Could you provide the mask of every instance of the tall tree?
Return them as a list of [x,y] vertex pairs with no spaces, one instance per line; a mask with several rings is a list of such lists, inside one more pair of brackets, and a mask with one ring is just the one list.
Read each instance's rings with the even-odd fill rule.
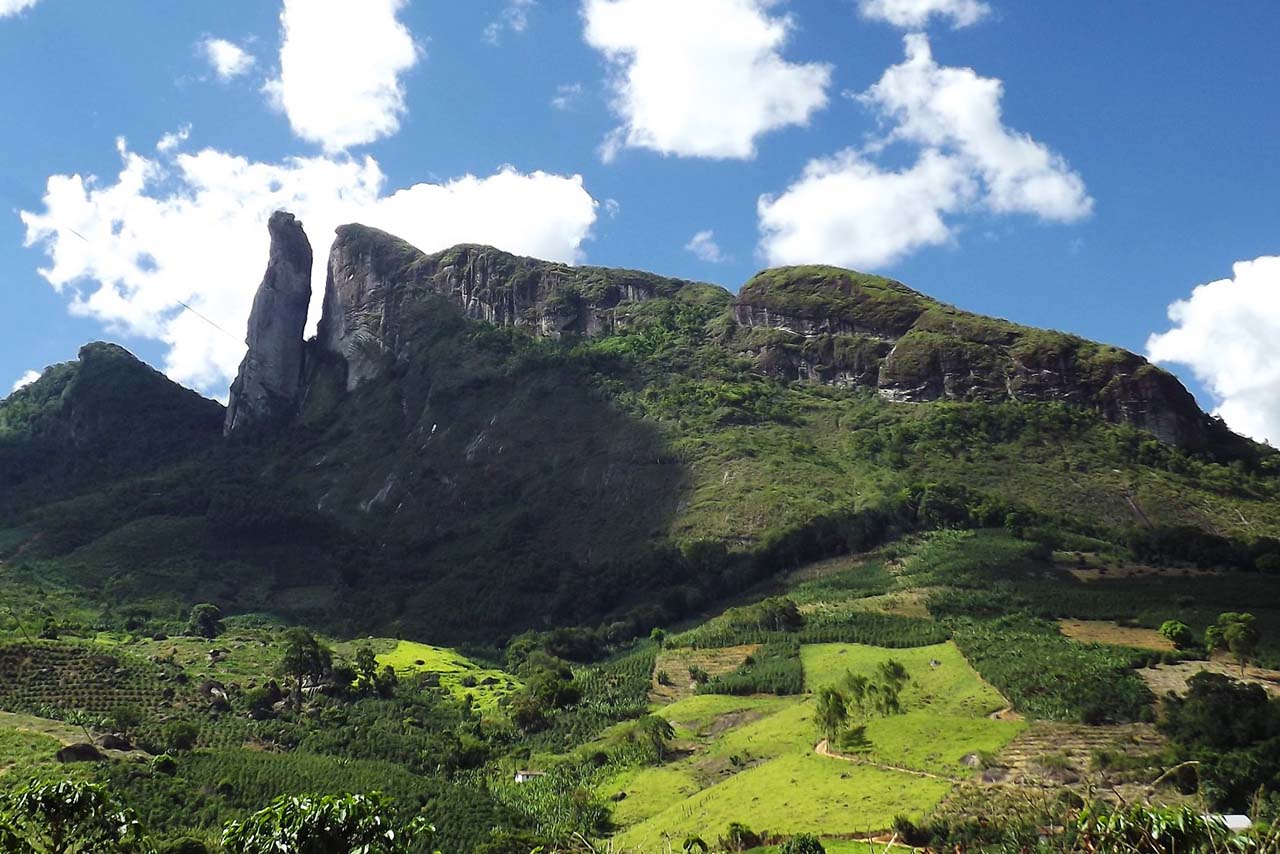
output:
[[307,677],[320,678],[328,669],[332,660],[332,653],[308,631],[300,627],[294,627],[285,632],[284,645],[284,654],[281,666],[285,674],[293,680],[293,703],[296,711],[301,711],[304,684]]
[[829,748],[834,748],[836,740],[846,724],[848,719],[848,712],[844,696],[838,691],[830,687],[820,689],[818,697],[815,714],[815,721],[826,738]]

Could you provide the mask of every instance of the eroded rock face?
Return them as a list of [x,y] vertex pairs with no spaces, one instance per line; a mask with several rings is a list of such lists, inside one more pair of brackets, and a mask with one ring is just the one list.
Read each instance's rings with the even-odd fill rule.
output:
[[225,425],[227,434],[253,423],[264,423],[290,416],[297,409],[304,362],[304,332],[312,290],[311,283],[313,252],[301,224],[292,214],[277,211],[269,220],[268,227],[271,239],[269,261],[263,280],[256,294],[248,326],[246,355],[231,389]]
[[318,340],[322,351],[340,356],[347,363],[347,388],[352,389],[411,357],[416,345],[412,319],[430,297],[442,297],[462,310],[467,317],[499,325],[527,327],[542,336],[557,337],[566,334],[594,335],[612,330],[619,321],[615,310],[621,305],[672,295],[686,287],[712,288],[641,272],[590,267],[577,267],[515,256],[487,246],[461,245],[430,256],[390,234],[360,225],[340,226],[330,254],[323,313],[319,328]]
[[769,269],[744,286],[733,306],[738,327],[732,345],[754,355],[761,368],[778,378],[874,388],[886,399],[903,402],[1007,400],[1057,402],[1093,409],[1107,419],[1147,430],[1163,442],[1193,448],[1205,442],[1212,425],[1179,380],[1133,353],[1061,333],[1024,327],[999,319],[970,314],[932,300],[898,282],[836,268],[817,266]]

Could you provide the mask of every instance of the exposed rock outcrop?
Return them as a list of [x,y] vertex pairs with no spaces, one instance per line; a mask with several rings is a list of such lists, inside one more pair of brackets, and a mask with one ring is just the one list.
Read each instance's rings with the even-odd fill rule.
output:
[[311,283],[313,251],[301,225],[291,213],[275,212],[267,223],[271,240],[267,270],[256,294],[248,325],[247,340],[248,350],[231,389],[224,430],[229,433],[252,423],[265,423],[294,414],[298,402],[304,362],[304,332],[312,290]]
[[340,226],[330,254],[323,313],[318,330],[321,350],[341,356],[347,363],[347,386],[351,389],[411,356],[415,345],[409,320],[430,296],[444,297],[471,318],[501,325],[526,327],[540,335],[554,337],[568,333],[592,335],[612,330],[619,321],[618,306],[675,294],[686,289],[717,292],[728,302],[724,289],[628,270],[580,267],[520,257],[486,246],[461,245],[430,256],[390,234],[360,225]]
[[773,269],[763,272],[743,287],[732,308],[738,327],[732,345],[754,355],[762,369],[780,378],[875,388],[885,398],[901,402],[1000,400],[1060,402],[1095,410],[1107,419],[1147,430],[1162,441],[1186,447],[1203,445],[1214,425],[1176,378],[1133,353],[1061,333],[1020,326],[1003,320],[967,313],[929,298],[895,281],[835,268],[816,266]]

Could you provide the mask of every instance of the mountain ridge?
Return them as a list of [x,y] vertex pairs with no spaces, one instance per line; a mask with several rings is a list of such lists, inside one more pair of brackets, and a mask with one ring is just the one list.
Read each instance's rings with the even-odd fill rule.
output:
[[[159,610],[182,610],[196,594],[231,613],[271,612],[353,634],[381,629],[441,641],[490,640],[529,628],[599,624],[622,636],[683,617],[799,564],[940,526],[1029,525],[1057,543],[1142,540],[1144,530],[1186,530],[1207,542],[1203,554],[1252,555],[1249,542],[1280,534],[1275,454],[1232,434],[1197,410],[1177,413],[1164,443],[1148,430],[1150,411],[1081,404],[1062,395],[987,394],[981,361],[948,375],[942,360],[933,392],[909,398],[883,383],[913,335],[943,354],[956,346],[1002,360],[1041,340],[1032,329],[957,311],[891,280],[823,267],[765,271],[736,297],[720,287],[633,271],[568,267],[470,245],[428,255],[383,231],[347,225],[334,243],[319,335],[304,343],[299,319],[248,330],[266,353],[245,356],[254,379],[236,389],[297,387],[294,398],[232,394],[243,420],[222,440],[223,410],[215,403],[150,405],[194,396],[139,363],[127,372],[155,386],[148,394],[114,395],[109,377],[92,400],[135,446],[171,449],[157,455],[124,455],[119,465],[91,467],[62,433],[22,424],[57,424],[61,367],[0,405],[0,458],[14,486],[0,497],[0,524],[40,573],[96,591],[113,608],[143,599]],[[867,347],[864,374],[844,380],[817,368],[850,364]],[[201,426],[185,433],[168,420],[185,411]],[[1080,388],[1103,391],[1112,377],[1104,372]],[[301,376],[278,353],[301,352]],[[33,406],[50,417],[23,421],[16,415]],[[1052,345],[1081,340],[1043,332]],[[805,359],[819,376],[794,373]]]

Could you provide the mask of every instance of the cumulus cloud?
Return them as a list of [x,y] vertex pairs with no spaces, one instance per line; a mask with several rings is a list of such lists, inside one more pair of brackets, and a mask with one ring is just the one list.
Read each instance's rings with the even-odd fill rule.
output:
[[39,0],[0,0],[0,18],[14,16],[36,5]]
[[1151,336],[1147,344],[1148,357],[1154,362],[1186,364],[1219,402],[1214,413],[1221,416],[1234,431],[1280,446],[1280,256],[1266,256],[1234,264],[1232,277],[1197,286],[1188,298],[1173,303],[1167,311],[1174,328]]
[[791,63],[781,55],[794,25],[792,18],[768,13],[775,0],[584,0],[585,41],[605,56],[611,68],[612,109],[624,123],[610,134],[601,150],[606,162],[624,148],[643,148],[667,155],[747,160],[755,155],[758,136],[786,126],[806,124],[813,113],[826,105],[831,73],[829,65]]
[[723,252],[716,240],[712,230],[704,230],[696,233],[684,247],[688,251],[704,262],[713,263],[722,263],[730,260]]
[[999,79],[981,77],[971,68],[940,67],[934,60],[927,36],[915,33],[905,38],[906,60],[890,69],[859,99],[896,124],[888,139],[953,150],[980,174],[986,187],[985,204],[998,213],[1029,213],[1047,220],[1070,222],[1086,217],[1094,207],[1082,180],[1059,155],[1026,134],[1008,128],[1003,122],[1001,107],[1003,84]]
[[43,246],[50,262],[40,272],[57,291],[69,297],[71,313],[96,319],[114,332],[157,339],[168,346],[164,370],[176,381],[222,396],[244,353],[244,325],[267,258],[266,220],[275,209],[291,210],[303,221],[317,254],[312,326],[318,318],[325,277],[324,261],[335,226],[357,221],[395,233],[429,253],[460,242],[489,243],[517,253],[570,262],[581,260],[583,244],[596,220],[596,204],[578,177],[519,172],[507,166],[487,178],[468,175],[441,184],[420,184],[387,193],[386,178],[374,158],[296,157],[273,163],[257,162],[212,149],[152,158],[130,151],[121,140],[122,169],[112,183],[78,175],[50,176],[40,212],[22,212],[27,244]]
[[495,46],[500,44],[502,31],[509,31],[519,34],[525,32],[528,27],[530,13],[538,0],[507,0],[506,4],[498,18],[486,25],[483,35],[485,41]]
[[[888,131],[862,150],[853,148],[809,163],[799,179],[779,195],[763,195],[758,202],[762,255],[772,264],[823,262],[868,267],[890,264],[923,247],[948,243],[954,239],[956,214],[979,209],[998,214],[1029,214],[1048,221],[1073,222],[1091,214],[1093,203],[1080,176],[1047,146],[1004,125],[1001,112],[1002,82],[979,76],[973,69],[941,67],[934,61],[927,38],[919,34],[906,37],[906,61],[888,69],[878,83],[854,98],[874,111]],[[893,144],[905,144],[917,151],[915,164],[903,169],[885,169],[875,159]]]
[[190,138],[191,130],[191,124],[185,124],[176,131],[164,134],[156,144],[156,151],[163,153],[172,152],[183,144]]
[[226,81],[247,73],[252,69],[256,62],[255,57],[243,48],[225,39],[209,37],[198,43],[198,52],[208,63],[219,79]]
[[296,136],[319,145],[330,154],[395,134],[405,111],[405,90],[400,77],[417,63],[421,53],[409,30],[396,18],[407,0],[285,0],[281,16],[282,35],[279,76],[267,83],[266,90],[274,105],[286,115]]
[[758,203],[762,254],[773,264],[830,263],[850,267],[876,267],[891,264],[920,247],[942,244],[951,240],[952,232],[944,216],[962,208],[976,192],[972,179],[957,160],[932,150],[924,153],[912,168],[901,171],[884,171],[851,148],[830,158],[810,161],[801,178],[778,197],[763,196]]
[[988,4],[979,0],[859,0],[859,10],[863,17],[886,22],[901,28],[916,29],[925,27],[932,18],[949,19],[954,27],[960,28],[970,26],[991,14],[992,10]]
[[11,393],[16,392],[32,384],[41,378],[41,373],[35,370],[31,370],[24,373],[12,386]]

